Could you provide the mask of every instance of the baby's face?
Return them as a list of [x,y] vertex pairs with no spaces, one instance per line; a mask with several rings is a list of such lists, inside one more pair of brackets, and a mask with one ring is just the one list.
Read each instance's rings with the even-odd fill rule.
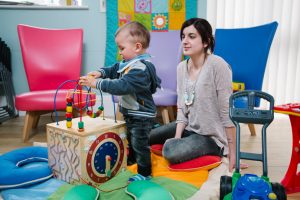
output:
[[117,36],[115,38],[116,43],[119,49],[119,53],[122,57],[125,60],[129,60],[137,56],[138,52],[138,49],[136,43],[135,43],[133,38],[129,35],[128,31],[124,30],[120,32],[119,32]]

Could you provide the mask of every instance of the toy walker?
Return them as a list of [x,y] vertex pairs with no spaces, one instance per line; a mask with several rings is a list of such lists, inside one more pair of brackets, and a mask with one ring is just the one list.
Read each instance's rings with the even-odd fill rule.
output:
[[[259,91],[246,91],[233,93],[229,101],[229,115],[236,128],[236,162],[235,171],[232,177],[228,176],[222,176],[220,182],[220,200],[248,200],[252,199],[265,200],[286,200],[286,195],[284,187],[278,183],[271,183],[268,176],[267,161],[266,134],[266,129],[273,120],[274,116],[274,98],[269,94]],[[239,123],[243,123],[262,124],[262,154],[255,153],[243,152],[240,151],[240,127]],[[254,174],[247,174],[241,175],[240,170],[240,159],[259,161],[263,162],[263,173],[260,177]],[[259,99],[265,99],[269,104],[269,109],[265,110],[255,109],[255,102]],[[247,98],[248,102],[248,108],[238,108],[234,106],[234,102],[239,98]]]

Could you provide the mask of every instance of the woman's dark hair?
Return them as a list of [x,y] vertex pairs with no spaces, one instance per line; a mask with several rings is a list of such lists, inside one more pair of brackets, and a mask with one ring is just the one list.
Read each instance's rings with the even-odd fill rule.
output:
[[200,18],[191,18],[183,23],[181,28],[180,33],[181,40],[182,40],[183,34],[183,30],[187,27],[193,25],[198,32],[202,39],[202,42],[208,45],[207,46],[204,50],[206,54],[208,50],[209,49],[212,54],[214,50],[215,42],[214,37],[212,33],[212,28],[210,24],[207,20]]

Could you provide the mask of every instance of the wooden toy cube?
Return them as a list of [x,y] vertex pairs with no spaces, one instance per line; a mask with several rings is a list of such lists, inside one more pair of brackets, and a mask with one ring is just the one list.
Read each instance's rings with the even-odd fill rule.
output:
[[66,121],[60,121],[58,126],[56,123],[47,124],[47,138],[48,146],[49,164],[52,169],[54,174],[57,178],[72,184],[87,183],[96,186],[96,187],[110,179],[121,171],[126,169],[127,160],[126,149],[126,129],[125,122],[117,121],[111,119],[93,118],[87,116],[82,118],[84,125],[84,131],[80,132],[78,130],[79,117],[72,120],[73,127],[69,128],[66,127]]

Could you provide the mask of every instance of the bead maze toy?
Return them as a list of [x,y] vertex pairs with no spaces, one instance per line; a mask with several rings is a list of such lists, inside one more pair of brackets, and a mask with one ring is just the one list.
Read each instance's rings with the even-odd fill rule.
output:
[[[80,120],[78,123],[78,129],[80,132],[84,131],[84,122],[82,121],[83,111],[86,111],[86,115],[90,116],[90,117],[94,118],[99,117],[103,112],[103,116],[104,118],[104,113],[103,98],[102,91],[100,91],[101,103],[101,104],[98,108],[97,112],[93,112],[93,106],[95,105],[96,101],[96,93],[91,91],[91,88],[87,88],[88,87],[84,86],[86,89],[84,91],[83,86],[82,86],[78,84],[78,80],[70,80],[63,82],[58,88],[55,95],[54,102],[54,110],[56,114],[56,121],[58,125],[58,117],[56,109],[56,97],[59,90],[62,87],[67,83],[71,82],[75,82],[77,83],[74,89],[70,89],[67,94],[66,99],[66,122],[67,120],[66,127],[71,129],[72,125],[72,121],[74,109],[76,109],[79,113]],[[90,111],[89,109],[90,106]]]
[[291,125],[292,129],[293,140],[292,145],[292,153],[290,163],[287,171],[281,183],[285,188],[288,194],[289,193],[300,192],[300,174],[299,170],[300,164],[300,103],[288,103],[290,104],[279,105],[274,107],[274,111],[278,113],[287,114],[289,115]]
[[[93,111],[93,106],[95,105],[96,99],[96,93],[92,92],[91,91],[90,89],[86,90],[82,90],[82,86],[78,85],[76,90],[69,90],[69,91],[66,98],[66,119],[67,123],[66,124],[67,128],[71,128],[72,126],[72,120],[73,116],[72,115],[73,109],[77,109],[79,112],[80,117],[80,121],[78,123],[78,129],[80,132],[84,131],[84,122],[82,121],[83,111],[86,110],[86,114],[91,117],[93,118],[98,117],[100,116],[104,109],[103,104],[103,99],[101,91],[100,90],[101,96],[101,106],[98,107],[98,110],[95,114]],[[89,107],[91,108],[89,111]]]
[[[58,126],[56,123],[47,124],[47,134],[48,154],[49,164],[55,176],[59,179],[67,182],[73,184],[85,183],[96,187],[109,180],[121,171],[126,169],[126,158],[127,160],[126,149],[127,144],[126,137],[126,129],[125,122],[121,121],[116,121],[108,118],[104,119],[102,117],[92,118],[88,116],[84,116],[82,119],[85,123],[84,131],[80,132],[77,128],[66,128],[66,120],[60,122]],[[75,118],[72,120],[75,124],[79,122],[79,118]]]
[[[220,200],[247,200],[251,199],[268,200],[286,200],[286,195],[284,187],[278,183],[271,183],[268,176],[266,137],[266,129],[273,120],[274,116],[273,106],[274,108],[274,100],[272,96],[264,92],[251,90],[245,90],[232,94],[229,101],[229,115],[236,128],[236,163],[235,170],[232,177],[228,176],[222,176],[220,180]],[[262,124],[262,154],[255,153],[243,152],[240,151],[240,127],[239,123],[243,123]],[[247,174],[241,175],[240,170],[240,159],[252,160],[257,161],[261,161],[263,165],[263,173],[261,177],[254,174]],[[255,107],[255,102],[258,98],[266,100],[269,104],[269,110],[263,110]],[[248,107],[242,108],[234,107],[234,101],[239,98],[247,98],[248,103]]]
[[[99,117],[103,111],[103,100],[101,91],[101,105],[95,113],[92,111],[92,107],[95,103],[96,99],[96,94],[90,91],[90,89],[84,90],[78,84],[74,89],[69,92],[66,98],[66,120],[49,124],[47,124],[47,133],[48,153],[49,165],[57,178],[72,184],[76,184],[85,183],[97,187],[107,181],[126,168],[127,161],[126,148],[127,144],[126,137],[126,129],[125,122]],[[73,109],[78,109],[81,117],[75,118],[72,116]],[[87,116],[83,116],[84,110],[87,110]],[[72,127],[73,123],[78,125],[78,127]]]

